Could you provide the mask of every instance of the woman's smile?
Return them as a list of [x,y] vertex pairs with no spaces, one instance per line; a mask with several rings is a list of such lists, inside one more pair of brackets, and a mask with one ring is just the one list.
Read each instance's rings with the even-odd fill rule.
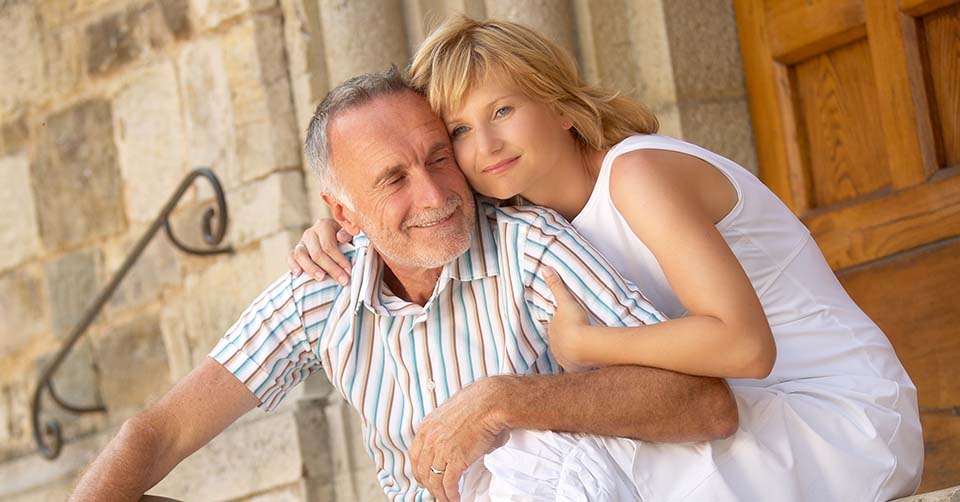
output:
[[494,164],[490,165],[483,169],[482,173],[489,174],[498,174],[503,172],[513,167],[520,156],[516,156],[511,158],[505,159]]

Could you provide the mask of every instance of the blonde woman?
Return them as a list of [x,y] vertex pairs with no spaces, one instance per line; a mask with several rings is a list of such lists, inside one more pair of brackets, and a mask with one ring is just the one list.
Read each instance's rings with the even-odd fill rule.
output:
[[[556,274],[545,273],[559,304],[549,328],[551,351],[566,369],[632,364],[729,379],[740,408],[740,429],[731,439],[701,444],[651,444],[616,438],[592,438],[589,446],[576,446],[563,435],[518,436],[485,458],[493,477],[490,493],[564,484],[560,468],[539,470],[534,477],[516,462],[529,453],[568,455],[582,447],[598,455],[609,455],[631,481],[642,500],[885,500],[912,493],[919,481],[923,455],[915,388],[883,333],[844,292],[804,225],[755,177],[736,163],[692,144],[657,135],[657,120],[637,102],[583,82],[570,55],[538,33],[517,24],[455,17],[429,35],[415,55],[408,75],[446,124],[460,168],[478,193],[500,199],[519,197],[561,213],[672,320],[648,326],[624,328],[590,327],[580,306],[567,296]],[[291,271],[347,277],[349,265],[335,250],[328,256],[321,248],[336,249],[335,225],[324,220],[307,231],[291,256]]]

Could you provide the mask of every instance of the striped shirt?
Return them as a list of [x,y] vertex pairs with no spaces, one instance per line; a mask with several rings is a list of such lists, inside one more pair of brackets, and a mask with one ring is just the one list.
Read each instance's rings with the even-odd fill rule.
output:
[[397,298],[381,280],[384,264],[366,238],[360,235],[346,251],[353,264],[351,283],[344,287],[327,278],[321,281],[285,275],[276,281],[245,311],[210,354],[249,387],[267,411],[277,406],[289,389],[320,369],[361,416],[366,449],[376,464],[379,481],[389,499],[396,501],[434,500],[415,480],[408,452],[422,419],[463,387],[480,378],[503,374],[549,374],[563,371],[547,348],[547,325],[556,307],[553,295],[542,278],[541,267],[546,264],[556,269],[573,295],[582,303],[594,325],[632,326],[664,320],[633,285],[624,280],[558,213],[538,207],[496,207],[481,200],[477,203],[478,221],[469,250],[444,266],[432,297],[422,306]]

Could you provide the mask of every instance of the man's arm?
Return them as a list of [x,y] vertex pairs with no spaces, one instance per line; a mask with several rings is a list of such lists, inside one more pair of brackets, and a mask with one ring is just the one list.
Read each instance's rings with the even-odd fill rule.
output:
[[258,405],[258,400],[244,384],[213,359],[206,358],[200,365],[184,378],[155,405],[126,421],[120,430],[93,462],[81,478],[69,501],[136,501],[149,489],[161,480],[182,460],[203,446],[241,416]]
[[[469,465],[493,448],[500,433],[511,429],[548,430],[625,437],[655,442],[686,442],[727,438],[737,431],[738,423],[737,405],[726,382],[717,378],[692,376],[660,369],[634,366],[614,366],[586,372],[528,376],[502,375],[481,379],[461,390],[424,418],[410,450],[416,479],[441,501],[459,500],[458,485],[461,475]],[[442,476],[432,475],[430,467],[446,471]]]
[[679,442],[700,441],[727,438],[737,431],[738,416],[736,403],[727,384],[722,379],[693,376],[660,369],[636,366],[614,366],[586,372],[536,376],[500,376],[489,379],[485,389],[492,421],[504,429],[525,429],[579,432],[630,438],[654,442]]

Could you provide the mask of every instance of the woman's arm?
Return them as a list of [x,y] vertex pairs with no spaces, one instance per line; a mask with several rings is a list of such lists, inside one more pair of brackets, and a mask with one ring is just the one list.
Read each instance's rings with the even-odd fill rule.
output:
[[346,285],[349,279],[351,267],[350,262],[341,251],[338,244],[350,242],[353,236],[341,228],[333,218],[320,218],[310,227],[303,232],[300,240],[291,251],[288,260],[288,266],[293,276],[299,276],[303,271],[317,280],[322,280],[328,273],[342,285]]
[[[769,325],[752,285],[735,256],[715,227],[715,223],[735,204],[736,195],[726,178],[710,165],[694,157],[669,151],[643,150],[622,155],[615,162],[610,182],[613,201],[634,232],[654,254],[674,292],[690,314],[686,317],[634,328],[610,328],[579,325],[575,314],[554,317],[550,327],[551,345],[555,352],[564,352],[562,358],[581,366],[602,366],[620,364],[637,364],[698,375],[734,378],[762,378],[769,374],[776,359],[776,348]],[[727,195],[733,192],[733,204]]]

